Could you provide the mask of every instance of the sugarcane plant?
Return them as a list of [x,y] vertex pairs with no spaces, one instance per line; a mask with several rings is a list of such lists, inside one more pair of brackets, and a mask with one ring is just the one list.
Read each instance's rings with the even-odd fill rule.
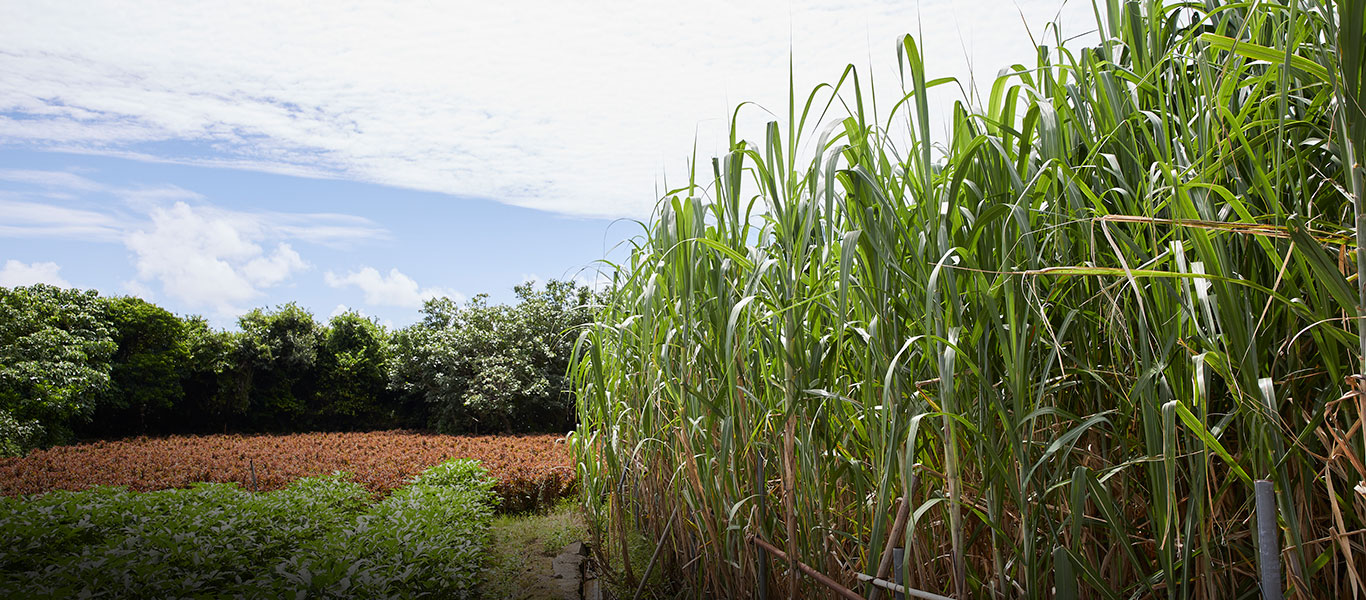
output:
[[[905,548],[900,577],[906,586],[956,598],[1235,598],[1260,594],[1252,510],[1255,479],[1275,483],[1284,591],[1289,598],[1362,597],[1366,592],[1366,438],[1360,426],[1366,403],[1346,382],[1366,368],[1362,240],[1363,154],[1366,150],[1363,0],[1212,1],[1106,0],[1094,4],[1099,43],[1078,48],[1056,31],[1029,61],[1002,70],[983,97],[964,97],[949,115],[930,114],[928,95],[960,86],[925,74],[922,49],[911,35],[897,41],[900,95],[881,103],[853,65],[804,96],[790,91],[785,121],[741,132],[743,104],[732,117],[728,152],[696,166],[688,183],[666,194],[615,270],[614,286],[577,343],[573,369],[580,425],[573,437],[583,498],[604,567],[632,588],[645,574],[635,555],[656,555],[649,568],[696,597],[825,597],[831,591],[772,555],[763,585],[756,537],[865,597],[889,547]],[[894,527],[901,500],[910,507],[903,527]]]

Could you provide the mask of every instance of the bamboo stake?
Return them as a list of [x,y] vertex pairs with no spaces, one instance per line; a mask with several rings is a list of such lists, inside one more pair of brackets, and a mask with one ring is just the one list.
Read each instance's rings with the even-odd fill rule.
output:
[[[785,491],[784,500],[788,553],[795,555],[797,542],[797,530],[795,510],[795,419],[789,413],[784,435],[784,453],[783,457],[784,483]],[[795,571],[789,570],[789,598],[796,598],[797,578]]]
[[664,546],[675,519],[678,513],[678,506],[675,506],[664,528],[664,532],[661,536],[640,580],[634,596],[632,600],[639,600],[641,597],[646,586],[652,570]]
[[[757,498],[758,522],[761,528],[766,521],[766,508],[765,504],[766,490],[765,460],[762,450],[757,450],[756,455],[755,486]],[[758,587],[758,596],[760,600],[768,600],[768,571],[769,563],[766,550],[760,547],[759,551],[757,571]]]
[[771,553],[778,559],[783,560],[796,567],[796,569],[790,569],[795,581],[795,573],[799,570],[805,573],[840,596],[849,600],[865,600],[864,597],[850,590],[824,574],[800,561],[793,558],[778,548],[750,533],[746,538],[748,542],[757,545]]
[[[886,580],[890,572],[893,561],[893,550],[896,546],[896,541],[903,537],[910,513],[910,500],[902,496],[898,501],[898,508],[894,523],[885,545],[878,568],[875,572],[875,579]],[[875,585],[869,596],[869,600],[878,600],[881,594],[881,588]]]
[[953,600],[952,598],[934,593],[916,589],[885,580],[885,579],[873,577],[862,573],[857,573],[856,576],[859,580],[873,584],[876,589],[886,589],[891,591],[926,600]]

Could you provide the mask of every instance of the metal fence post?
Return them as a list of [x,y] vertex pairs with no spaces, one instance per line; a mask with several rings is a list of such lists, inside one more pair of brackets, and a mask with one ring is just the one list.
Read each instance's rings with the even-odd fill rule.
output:
[[[897,547],[893,549],[893,558],[892,558],[894,573],[894,583],[900,586],[905,586],[905,549],[902,547]],[[906,600],[906,594],[898,590],[894,595],[894,600]]]
[[1275,488],[1272,482],[1267,480],[1258,480],[1254,482],[1256,514],[1256,521],[1260,567],[1262,596],[1263,600],[1282,600],[1283,596],[1276,510]]

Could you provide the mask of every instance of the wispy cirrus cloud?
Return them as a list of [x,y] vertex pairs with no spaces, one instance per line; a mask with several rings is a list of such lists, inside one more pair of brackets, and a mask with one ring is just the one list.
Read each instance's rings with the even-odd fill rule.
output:
[[21,199],[23,196],[0,192],[0,213],[5,217],[0,222],[0,236],[33,238],[48,237],[73,238],[100,241],[116,241],[121,238],[125,224],[119,216],[103,212],[54,205],[47,203]]
[[[725,149],[725,120],[739,101],[756,101],[781,117],[787,104],[788,56],[792,52],[797,93],[836,77],[849,61],[876,77],[887,101],[898,101],[894,45],[899,34],[919,31],[931,74],[969,78],[969,63],[984,80],[1009,63],[1034,61],[1024,22],[1043,43],[1042,24],[1060,14],[1070,34],[1093,25],[1090,3],[1063,0],[875,2],[706,2],[684,5],[645,3],[570,3],[545,1],[534,3],[422,3],[393,6],[359,2],[329,3],[326,11],[306,4],[243,2],[204,5],[128,2],[98,6],[33,1],[5,3],[0,15],[0,139],[11,145],[349,179],[495,200],[572,215],[643,217],[652,208],[663,174],[681,175],[696,136],[702,158]],[[932,104],[943,113],[960,92],[945,85]],[[771,116],[756,110],[744,118],[761,123]]]
[[0,169],[0,181],[33,185],[48,188],[58,188],[66,190],[85,191],[103,191],[107,186],[79,174],[65,171],[17,169]]

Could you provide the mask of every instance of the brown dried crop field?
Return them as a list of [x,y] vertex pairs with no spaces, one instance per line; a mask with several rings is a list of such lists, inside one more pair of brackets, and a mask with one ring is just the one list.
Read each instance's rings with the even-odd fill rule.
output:
[[424,469],[449,459],[468,458],[479,460],[497,481],[503,510],[523,510],[563,496],[573,489],[575,473],[569,449],[560,435],[481,436],[434,435],[402,431],[354,433],[312,433],[277,435],[229,435],[142,437],[58,447],[36,451],[23,458],[0,458],[0,494],[10,496],[58,490],[77,490],[99,485],[123,486],[140,491],[187,487],[196,482],[233,482],[252,490],[252,469],[254,465],[257,489],[264,491],[282,488],[300,477],[348,472],[377,496],[385,495]]

